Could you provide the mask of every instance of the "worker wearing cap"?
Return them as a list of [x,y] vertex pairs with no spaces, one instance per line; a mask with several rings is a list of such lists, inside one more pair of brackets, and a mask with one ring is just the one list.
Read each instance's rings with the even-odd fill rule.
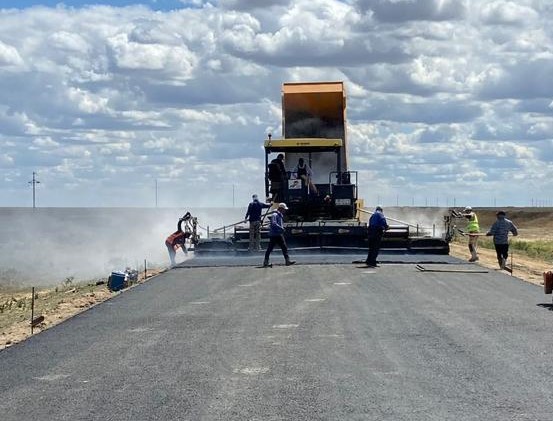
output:
[[247,211],[245,216],[245,220],[249,222],[249,251],[252,252],[256,251],[260,251],[260,235],[261,219],[262,209],[271,207],[271,205],[263,203],[258,200],[258,197],[255,193],[252,197],[252,202],[249,203]]
[[278,244],[282,251],[287,266],[294,264],[296,262],[290,260],[287,247],[284,236],[284,212],[289,209],[285,203],[280,203],[276,211],[271,215],[269,237],[270,241],[264,257],[263,267],[269,267],[269,257],[275,245]]
[[508,237],[509,231],[515,236],[519,235],[516,227],[513,222],[506,218],[506,214],[504,210],[499,210],[496,215],[497,219],[496,220],[490,229],[486,234],[488,236],[493,236],[493,239],[499,266],[501,269],[505,269],[508,256],[509,242]]
[[374,213],[371,216],[369,220],[368,235],[368,255],[366,261],[366,265],[370,267],[377,267],[377,259],[379,252],[383,235],[385,230],[389,229],[386,219],[383,213],[383,209],[381,206],[377,206]]
[[463,212],[463,216],[468,220],[466,228],[466,231],[469,237],[468,246],[471,256],[469,259],[469,262],[474,262],[479,260],[477,252],[478,235],[480,232],[478,220],[477,216],[470,206],[466,206]]

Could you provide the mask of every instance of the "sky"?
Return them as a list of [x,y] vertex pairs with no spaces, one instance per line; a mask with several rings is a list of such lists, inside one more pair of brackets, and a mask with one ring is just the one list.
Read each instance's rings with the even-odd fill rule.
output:
[[55,1],[7,0],[0,1],[0,207],[32,207],[31,175],[36,171],[36,203],[38,207],[152,206],[167,207],[246,206],[253,192],[263,195],[264,154],[262,144],[268,133],[281,136],[281,87],[283,82],[344,81],[347,92],[347,136],[350,170],[358,171],[359,193],[368,205],[495,206],[553,206],[553,15],[553,2],[546,0],[234,0]]

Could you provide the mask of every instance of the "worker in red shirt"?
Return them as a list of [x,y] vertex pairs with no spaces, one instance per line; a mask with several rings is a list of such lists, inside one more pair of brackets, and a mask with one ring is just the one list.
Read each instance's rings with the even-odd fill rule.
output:
[[[190,222],[192,218],[191,214],[188,211],[183,217],[178,220],[177,231],[168,236],[165,242],[169,255],[171,263],[171,267],[176,266],[175,256],[176,258],[176,252],[180,247],[186,255],[188,252],[186,245],[186,241],[192,234],[192,230],[190,226]],[[185,222],[185,228],[183,231],[182,226],[183,222]]]

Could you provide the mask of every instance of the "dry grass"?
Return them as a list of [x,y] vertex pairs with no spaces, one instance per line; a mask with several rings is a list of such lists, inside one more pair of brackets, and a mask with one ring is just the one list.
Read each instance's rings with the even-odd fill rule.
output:
[[[35,318],[41,315],[45,317],[44,322],[34,328],[35,333],[49,328],[93,306],[110,298],[115,294],[107,288],[106,279],[87,283],[74,283],[69,279],[57,287],[35,289],[35,308],[34,312]],[[6,347],[25,339],[30,336],[31,303],[32,297],[31,288],[17,288],[13,286],[8,286],[0,288],[0,350]],[[164,271],[161,269],[148,270],[146,279]],[[138,283],[145,281],[143,272],[139,277]]]

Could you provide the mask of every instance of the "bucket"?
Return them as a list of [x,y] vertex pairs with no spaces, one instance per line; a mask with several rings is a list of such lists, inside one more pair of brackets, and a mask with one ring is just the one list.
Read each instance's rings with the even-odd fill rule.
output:
[[108,288],[112,291],[117,291],[123,289],[125,286],[126,274],[123,272],[115,271],[111,273],[111,274],[108,281]]
[[544,283],[544,293],[547,294],[552,294],[553,290],[553,272],[549,271],[550,272],[545,272],[543,273]]

